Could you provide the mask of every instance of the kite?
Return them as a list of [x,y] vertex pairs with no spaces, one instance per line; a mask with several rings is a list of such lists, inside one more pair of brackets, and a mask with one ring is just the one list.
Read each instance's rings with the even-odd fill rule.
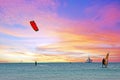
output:
[[39,30],[35,22],[36,21],[30,21],[30,23],[32,27],[35,31],[38,31]]

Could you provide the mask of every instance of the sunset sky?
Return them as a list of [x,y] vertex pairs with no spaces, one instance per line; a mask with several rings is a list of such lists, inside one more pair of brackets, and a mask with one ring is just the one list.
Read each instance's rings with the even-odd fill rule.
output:
[[[120,62],[120,0],[0,0],[0,62],[32,62],[36,61],[41,62],[85,62],[88,57],[90,56],[94,62],[100,62],[105,55],[109,52],[110,54],[109,61],[112,62]],[[30,21],[34,20],[39,28],[39,31],[35,31],[31,28]]]

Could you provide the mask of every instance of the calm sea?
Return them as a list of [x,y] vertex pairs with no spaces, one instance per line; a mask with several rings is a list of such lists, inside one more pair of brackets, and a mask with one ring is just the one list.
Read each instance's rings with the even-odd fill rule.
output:
[[36,66],[32,63],[1,63],[0,66],[0,80],[120,80],[120,63],[110,63],[108,67],[109,68],[103,68],[101,67],[101,63],[70,63],[72,64],[68,63],[40,63]]

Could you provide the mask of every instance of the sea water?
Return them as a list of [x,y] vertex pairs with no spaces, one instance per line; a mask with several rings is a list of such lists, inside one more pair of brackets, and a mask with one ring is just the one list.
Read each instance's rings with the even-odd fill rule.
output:
[[101,63],[40,63],[36,66],[32,63],[1,63],[0,66],[0,80],[120,80],[120,63],[109,63],[108,68],[102,68],[102,67]]

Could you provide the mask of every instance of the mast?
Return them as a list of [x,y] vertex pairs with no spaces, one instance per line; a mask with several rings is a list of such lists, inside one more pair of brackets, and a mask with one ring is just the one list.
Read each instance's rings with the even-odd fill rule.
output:
[[88,59],[86,61],[87,63],[91,63],[92,62],[92,58],[91,60],[89,56]]

